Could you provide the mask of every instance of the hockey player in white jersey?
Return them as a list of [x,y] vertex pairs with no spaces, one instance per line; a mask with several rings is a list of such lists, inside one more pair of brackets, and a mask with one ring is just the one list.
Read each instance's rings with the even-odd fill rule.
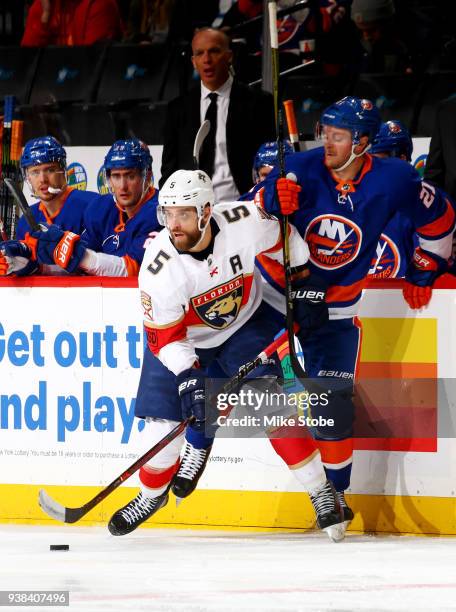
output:
[[[187,430],[187,445],[208,437],[207,443],[212,444],[213,433],[205,425],[205,369],[216,361],[228,377],[237,373],[239,367],[253,358],[271,343],[278,330],[262,307],[262,283],[255,265],[255,257],[263,251],[280,262],[282,249],[279,222],[249,202],[214,205],[214,196],[210,179],[205,172],[180,170],[168,178],[159,195],[158,219],[165,227],[147,247],[139,276],[147,344],[135,407],[135,416],[146,419],[146,430],[151,445],[165,436],[182,420],[193,415],[196,420]],[[182,434],[142,467],[139,474],[141,490],[133,500],[114,514],[107,527],[114,536],[128,534],[167,503],[170,486],[178,468],[183,438]],[[301,289],[295,296],[295,314],[302,338],[327,321],[327,310],[324,298],[307,297],[307,290],[313,287],[306,264],[309,251],[305,242],[291,226],[290,243],[293,287]],[[317,449],[305,465],[294,465],[294,474],[309,492],[317,515],[317,524],[335,540],[343,529],[343,516],[332,485],[327,481]],[[280,367],[274,361],[256,369],[254,376],[280,377]],[[199,471],[204,468],[204,456]]]

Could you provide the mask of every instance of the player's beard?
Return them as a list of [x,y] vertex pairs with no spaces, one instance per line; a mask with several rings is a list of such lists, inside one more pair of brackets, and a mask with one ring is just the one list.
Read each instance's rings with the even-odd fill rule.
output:
[[201,239],[201,231],[198,229],[193,230],[195,231],[189,232],[181,230],[180,229],[178,233],[184,234],[184,236],[175,237],[173,232],[170,231],[171,240],[175,247],[180,251],[187,251],[194,247]]

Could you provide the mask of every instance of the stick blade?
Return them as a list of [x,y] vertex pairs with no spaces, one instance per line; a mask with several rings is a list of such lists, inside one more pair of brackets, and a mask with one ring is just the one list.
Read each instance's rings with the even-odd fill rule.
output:
[[83,508],[68,508],[57,502],[52,498],[43,489],[39,491],[39,504],[42,510],[50,517],[58,521],[66,523],[73,523],[78,521],[85,513]]
[[201,147],[210,130],[210,121],[206,119],[202,122],[198,131],[195,138],[193,150],[193,157],[194,161],[195,169],[199,169],[199,159]]
[[38,501],[41,508],[47,515],[56,520],[63,522],[65,522],[65,507],[60,504],[54,500],[42,489],[39,492],[39,496]]

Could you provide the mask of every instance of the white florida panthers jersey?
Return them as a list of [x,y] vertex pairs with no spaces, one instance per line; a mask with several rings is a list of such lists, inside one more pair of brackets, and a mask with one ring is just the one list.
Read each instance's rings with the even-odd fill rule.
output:
[[[139,285],[144,316],[144,321],[149,347],[168,369],[177,374],[193,365],[197,359],[194,347],[205,349],[219,346],[247,321],[258,307],[262,299],[262,279],[255,267],[255,257],[261,253],[267,253],[268,257],[282,262],[282,245],[279,222],[259,209],[251,202],[219,204],[215,206],[212,219],[218,229],[211,249],[204,252],[205,259],[195,254],[178,252],[173,245],[166,229],[162,230],[147,247],[139,275]],[[307,262],[309,254],[307,245],[294,228],[290,225],[290,257],[292,266],[300,266]]]

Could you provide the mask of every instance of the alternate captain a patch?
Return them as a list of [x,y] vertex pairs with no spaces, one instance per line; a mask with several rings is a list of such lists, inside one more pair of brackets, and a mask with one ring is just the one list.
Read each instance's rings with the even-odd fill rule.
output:
[[244,281],[243,274],[239,276],[191,299],[193,308],[203,323],[215,329],[223,329],[227,327],[236,320],[241,307],[244,293]]

